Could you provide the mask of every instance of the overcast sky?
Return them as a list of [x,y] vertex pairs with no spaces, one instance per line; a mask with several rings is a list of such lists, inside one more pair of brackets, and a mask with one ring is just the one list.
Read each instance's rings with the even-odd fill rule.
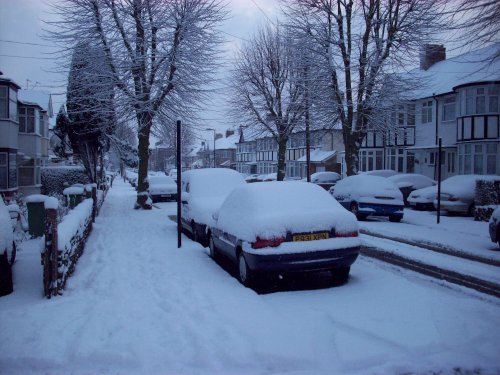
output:
[[[50,8],[47,1],[41,0],[0,0],[0,69],[6,77],[11,78],[23,88],[50,91],[53,95],[54,110],[56,114],[61,104],[65,102],[65,92],[67,81],[67,73],[57,73],[57,64],[51,53],[50,43],[42,38],[44,25],[44,20],[50,19]],[[228,5],[231,12],[231,18],[226,21],[222,27],[228,42],[226,46],[229,55],[237,49],[242,40],[250,38],[259,26],[267,22],[267,17],[275,20],[277,13],[277,0],[227,0]],[[215,102],[211,109],[206,111],[207,127],[215,127],[222,132],[229,125],[224,119],[225,109],[221,100]],[[206,139],[210,141],[213,137],[211,132],[207,132]]]

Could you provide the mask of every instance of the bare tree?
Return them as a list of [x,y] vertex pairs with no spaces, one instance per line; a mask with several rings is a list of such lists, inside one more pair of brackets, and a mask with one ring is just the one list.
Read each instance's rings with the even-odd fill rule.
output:
[[[500,2],[495,0],[461,0],[453,3],[454,7],[450,12],[450,18],[449,23],[452,30],[458,31],[457,39],[462,46],[478,47],[500,42]],[[498,51],[490,56],[491,62],[500,59],[500,49],[496,49]]]
[[304,86],[299,79],[300,71],[294,64],[292,44],[288,40],[283,28],[279,27],[274,29],[268,26],[260,30],[252,40],[243,46],[237,58],[234,72],[233,83],[232,109],[235,117],[258,131],[272,136],[278,144],[278,153],[277,180],[282,181],[285,175],[286,145],[290,135],[303,119],[305,94]]
[[55,12],[58,13],[60,21],[49,23],[54,28],[51,33],[53,41],[62,43],[63,49],[83,41],[100,44],[104,52],[116,93],[115,99],[117,111],[121,112],[119,116],[132,113],[138,125],[138,145],[139,171],[136,207],[149,208],[147,175],[150,137],[155,118],[162,108],[169,106],[179,108],[199,105],[205,93],[199,89],[207,83],[217,64],[221,39],[217,30],[218,25],[226,16],[222,0],[63,0],[54,5]]
[[342,125],[346,156],[347,175],[356,174],[358,169],[358,151],[370,125],[386,123],[387,114],[394,106],[389,97],[388,87],[395,89],[400,93],[402,89],[402,82],[392,82],[387,86],[389,73],[393,73],[417,53],[419,48],[440,26],[442,0],[282,0],[290,24],[308,35],[318,46],[314,50],[316,62],[323,64],[323,74],[330,88],[330,95],[325,96],[335,110]]

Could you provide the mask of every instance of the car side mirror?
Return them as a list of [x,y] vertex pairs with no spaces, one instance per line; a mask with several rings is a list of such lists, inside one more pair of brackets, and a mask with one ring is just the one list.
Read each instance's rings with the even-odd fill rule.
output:
[[216,221],[218,220],[219,216],[219,212],[217,211],[212,214],[212,218]]

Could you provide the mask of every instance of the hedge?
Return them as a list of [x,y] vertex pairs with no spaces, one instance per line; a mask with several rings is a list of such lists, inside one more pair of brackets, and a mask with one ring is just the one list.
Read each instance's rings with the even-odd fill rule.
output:
[[42,183],[41,192],[42,194],[51,196],[63,194],[63,190],[67,187],[77,183],[86,184],[90,182],[83,167],[77,166],[59,166],[55,167],[45,167],[41,168],[41,185]]

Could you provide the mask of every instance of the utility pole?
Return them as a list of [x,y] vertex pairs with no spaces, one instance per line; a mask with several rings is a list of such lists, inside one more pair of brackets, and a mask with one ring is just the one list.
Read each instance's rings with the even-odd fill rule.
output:
[[215,148],[216,134],[216,130],[213,128],[207,128],[204,130],[209,130],[213,131],[214,135],[213,136],[213,166],[215,169],[216,165],[215,157],[216,155]]
[[176,139],[177,145],[176,156],[177,178],[177,220],[178,248],[182,247],[182,233],[181,210],[181,203],[182,199],[181,194],[182,170],[181,165],[181,120],[177,120],[176,135],[177,135]]

